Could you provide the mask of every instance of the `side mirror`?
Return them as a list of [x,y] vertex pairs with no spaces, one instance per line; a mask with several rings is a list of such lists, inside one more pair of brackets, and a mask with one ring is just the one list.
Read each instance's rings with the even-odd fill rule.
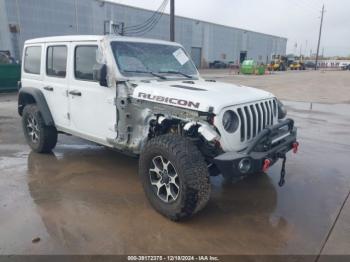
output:
[[105,64],[97,64],[99,65],[95,65],[94,70],[94,80],[98,81],[101,86],[103,86],[108,87],[107,78],[107,65]]

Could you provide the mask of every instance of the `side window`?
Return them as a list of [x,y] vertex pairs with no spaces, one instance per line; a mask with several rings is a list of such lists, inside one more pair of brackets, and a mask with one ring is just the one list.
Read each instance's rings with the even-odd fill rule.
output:
[[65,46],[50,46],[47,48],[46,67],[46,73],[48,76],[61,77],[66,77],[67,54],[67,47]]
[[24,67],[24,71],[27,73],[36,74],[40,74],[41,60],[41,46],[34,46],[30,47],[27,47],[25,50]]
[[97,46],[77,46],[75,49],[75,69],[74,67],[75,78],[78,79],[83,80],[94,81],[94,74],[93,70],[95,65],[97,64],[96,57]]

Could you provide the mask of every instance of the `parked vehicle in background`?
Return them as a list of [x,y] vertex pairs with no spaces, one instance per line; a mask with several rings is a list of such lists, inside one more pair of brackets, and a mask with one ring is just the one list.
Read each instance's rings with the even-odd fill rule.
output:
[[273,55],[272,60],[267,66],[267,69],[270,71],[285,71],[287,69],[288,65],[288,60],[286,56],[278,55]]
[[4,51],[0,50],[0,64],[17,64],[16,60],[12,57],[9,51]]
[[235,61],[230,61],[227,63],[227,67],[229,67],[231,69],[239,69],[240,65],[239,64],[234,62]]
[[314,69],[316,64],[314,63],[316,62],[308,61],[305,63],[305,67],[310,69]]
[[209,68],[218,69],[222,69],[227,68],[227,64],[225,62],[218,60],[216,60],[210,63],[209,64]]
[[9,92],[18,90],[18,83],[20,80],[20,75],[21,69],[20,71],[20,66],[17,62],[11,55],[9,51],[1,51],[0,49],[0,92]]
[[290,70],[306,70],[306,67],[304,62],[299,60],[297,60],[293,62],[290,66]]
[[26,40],[23,51],[22,84],[18,98],[18,112],[22,117],[22,125],[25,138],[32,150],[39,153],[48,153],[56,146],[58,134],[74,135],[139,158],[139,175],[147,198],[154,208],[163,215],[173,220],[179,220],[193,215],[203,208],[209,200],[211,188],[210,177],[222,174],[225,178],[243,177],[259,172],[266,172],[268,168],[279,160],[283,159],[279,185],[284,185],[286,153],[291,150],[296,152],[298,145],[296,138],[297,132],[292,119],[286,119],[286,110],[281,102],[271,93],[254,88],[202,79],[192,61],[182,46],[177,43],[150,39],[110,36],[65,36]]
[[350,62],[349,64],[345,63],[342,63],[344,64],[340,64],[342,65],[340,66],[342,70],[350,70]]

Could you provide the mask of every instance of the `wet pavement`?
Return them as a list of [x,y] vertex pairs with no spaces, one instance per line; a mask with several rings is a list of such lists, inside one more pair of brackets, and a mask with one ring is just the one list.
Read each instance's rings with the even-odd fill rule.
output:
[[211,178],[212,194],[208,206],[192,219],[179,223],[172,222],[159,215],[147,202],[137,175],[137,160],[77,138],[60,135],[57,147],[51,155],[41,155],[31,152],[23,137],[19,118],[16,113],[16,96],[0,97],[0,254],[214,254],[350,254],[350,202],[346,201],[350,186],[350,104],[336,105],[315,104],[303,103],[286,102],[290,117],[295,118],[299,130],[300,152],[296,155],[288,154],[286,184],[282,189],[278,186],[280,163],[272,167],[267,174],[258,174],[247,179],[230,184],[225,183],[221,177]]
[[244,85],[256,87],[270,92],[277,96],[280,99],[294,101],[301,101],[308,102],[310,101],[322,103],[350,103],[350,72],[342,70],[323,70],[313,71],[315,70],[299,71],[271,72],[271,74],[263,75],[237,75],[237,73],[228,69],[223,69],[215,70],[211,69],[201,70],[201,76],[210,79],[216,79],[220,81]]

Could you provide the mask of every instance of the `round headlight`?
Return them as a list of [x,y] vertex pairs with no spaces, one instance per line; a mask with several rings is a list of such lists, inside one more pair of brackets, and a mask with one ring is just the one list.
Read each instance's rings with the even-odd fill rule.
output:
[[278,119],[282,119],[287,115],[287,111],[285,107],[281,101],[277,100],[278,106]]
[[236,131],[237,130],[239,121],[238,122],[238,117],[236,113],[230,110],[229,110],[225,112],[223,116],[222,123],[224,128],[227,132],[232,133]]

